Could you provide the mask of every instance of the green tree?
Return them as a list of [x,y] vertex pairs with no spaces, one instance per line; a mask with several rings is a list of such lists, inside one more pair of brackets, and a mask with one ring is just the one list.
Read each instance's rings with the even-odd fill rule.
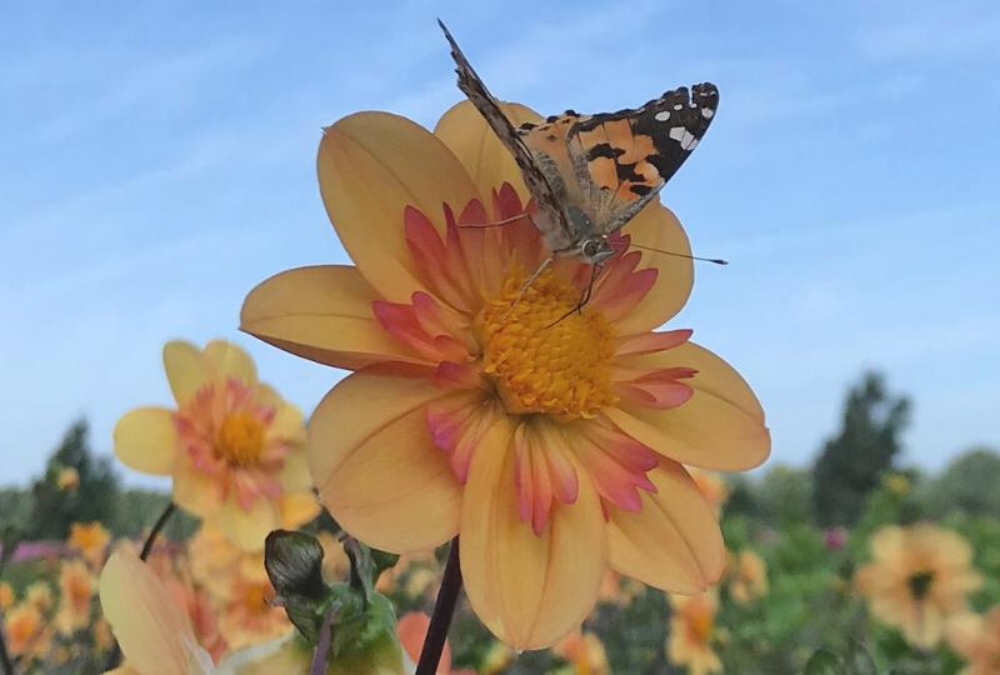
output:
[[1000,517],[1000,453],[985,447],[971,448],[951,461],[939,476],[928,484],[925,497],[929,510],[934,517],[942,518],[956,511],[975,516],[978,515]]
[[762,515],[772,524],[785,526],[795,523],[811,522],[813,511],[813,474],[808,470],[779,464],[772,467],[763,477],[756,488],[757,500],[761,507]]
[[818,521],[824,525],[850,525],[855,523],[862,511],[868,494],[879,485],[883,472],[890,469],[902,446],[900,437],[909,423],[911,406],[906,396],[895,396],[888,393],[882,376],[871,371],[864,375],[861,382],[849,390],[843,413],[841,429],[836,436],[827,441],[813,468],[814,484],[813,499]]
[[[114,473],[109,460],[105,458],[94,458],[89,445],[89,427],[86,420],[82,419],[70,425],[59,446],[48,461],[44,474],[34,482],[31,492],[34,504],[32,519],[28,526],[27,537],[63,539],[67,536],[70,524],[76,521],[100,521],[108,523],[112,520],[118,500],[118,478]],[[68,468],[75,469],[79,477],[79,484],[73,489],[62,489],[58,482],[59,473]]]

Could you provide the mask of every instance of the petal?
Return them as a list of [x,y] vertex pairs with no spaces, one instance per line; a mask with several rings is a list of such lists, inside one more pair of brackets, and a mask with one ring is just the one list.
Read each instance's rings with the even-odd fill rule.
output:
[[113,433],[115,454],[122,463],[131,468],[144,473],[156,475],[168,475],[172,473],[177,456],[177,439],[172,410],[156,407],[144,407],[126,413],[117,423]]
[[725,564],[725,549],[721,531],[711,508],[686,471],[676,462],[664,460],[647,475],[656,488],[656,493],[641,492],[643,509],[635,514],[615,508],[609,509],[608,540],[611,568],[654,587],[675,592],[692,593],[703,590],[721,577]]
[[212,381],[212,369],[203,352],[189,342],[176,340],[166,343],[163,350],[163,360],[166,373],[175,400],[181,407],[194,397],[197,392]]
[[321,508],[313,492],[285,493],[278,502],[280,522],[280,527],[287,529],[295,529],[312,520],[319,515]]
[[445,231],[442,204],[447,203],[457,210],[477,195],[475,187],[462,166],[448,148],[425,129],[403,117],[381,112],[362,112],[344,118],[325,130],[319,149],[318,168],[321,193],[329,216],[343,244],[367,281],[388,301],[407,302],[414,291],[427,290],[419,280],[405,239],[404,213],[406,206],[414,206],[434,221],[441,233]]
[[217,511],[212,521],[231,541],[244,551],[257,551],[263,548],[267,535],[279,526],[279,515],[274,504],[269,500],[260,498],[253,500],[249,510],[242,509],[235,496],[231,496]]
[[[422,612],[418,611],[410,611],[400,617],[397,624],[397,632],[400,644],[413,662],[418,662],[430,624],[430,617]],[[442,673],[451,673],[451,654],[450,645],[445,642],[439,662],[437,672]]]
[[[511,154],[470,101],[466,100],[455,105],[444,114],[435,128],[434,133],[455,155],[461,162],[479,190],[486,205],[493,190],[499,190],[504,183],[509,183],[516,189],[521,198],[522,203],[526,203],[531,196],[524,186],[522,175]],[[541,120],[541,115],[522,105],[509,103],[501,105],[506,115],[516,126],[524,122]]]
[[209,342],[204,351],[205,355],[215,368],[216,374],[224,380],[235,379],[249,387],[254,387],[257,383],[257,374],[256,367],[251,357],[240,347],[232,343],[221,340],[214,340]]
[[132,668],[145,675],[164,675],[182,673],[194,675],[211,673],[209,657],[199,648],[189,621],[174,600],[170,592],[149,568],[133,554],[118,551],[113,554],[105,565],[100,579],[100,599],[103,612],[121,646],[123,654]]
[[[639,270],[649,268],[658,269],[658,276],[652,288],[638,304],[623,318],[618,321],[618,330],[624,335],[648,331],[664,323],[677,314],[686,303],[693,285],[693,264],[690,259],[653,251],[641,250],[642,258],[638,265]],[[624,227],[623,233],[631,236],[632,243],[672,253],[687,255],[691,254],[690,246],[686,235],[675,215],[657,201],[649,204]]]
[[242,306],[240,329],[295,355],[325,364],[354,371],[374,362],[395,360],[418,361],[417,357],[381,327],[372,312],[372,303],[381,298],[355,267],[329,265],[298,268],[284,272],[264,281],[250,292]]
[[303,449],[295,449],[286,455],[279,477],[282,489],[286,492],[307,492],[313,488],[313,483],[306,454]]
[[458,514],[461,501],[461,487],[450,468],[447,455],[434,446],[426,422],[426,405],[447,394],[423,380],[361,371],[340,382],[320,403],[310,421],[307,448],[311,471],[323,503],[338,523],[357,538],[375,547],[398,553],[430,549],[454,537],[458,528]]
[[519,649],[536,649],[551,645],[578,626],[595,605],[602,578],[607,569],[605,528],[600,503],[592,485],[580,476],[578,500],[572,505],[554,504],[548,524],[540,536],[533,533],[531,527],[520,519],[514,479],[514,454],[510,445],[512,433],[508,420],[500,417],[500,422],[491,429],[473,460],[462,506],[460,548],[463,576],[471,605],[487,627],[501,639]]
[[743,378],[728,364],[710,351],[692,343],[687,343],[664,352],[636,358],[634,363],[648,368],[694,368],[698,374],[683,382],[694,390],[692,398],[675,409],[655,410],[634,407],[605,410],[607,417],[623,431],[641,443],[663,455],[679,462],[703,468],[730,471],[741,471],[759,466],[770,454],[770,434],[764,422],[764,413],[757,399]]
[[211,477],[193,468],[185,461],[180,461],[175,469],[172,494],[174,502],[183,509],[194,515],[203,518],[213,515],[220,507],[222,503],[219,487]]

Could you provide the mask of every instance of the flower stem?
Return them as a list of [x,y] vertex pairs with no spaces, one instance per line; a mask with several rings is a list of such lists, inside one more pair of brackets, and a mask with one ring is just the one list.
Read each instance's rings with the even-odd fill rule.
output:
[[170,501],[155,523],[145,541],[140,554],[140,560],[145,561],[147,560],[152,550],[158,535],[176,510],[175,502]]
[[310,668],[309,675],[322,675],[326,672],[329,656],[329,651],[332,640],[332,623],[340,607],[336,604],[332,604],[324,615]]
[[[171,500],[155,522],[142,547],[139,558],[143,561],[147,560],[160,533],[170,518],[176,510],[176,504]],[[119,666],[121,659],[121,649],[119,643],[116,641],[110,653],[103,671],[113,670]]]
[[415,675],[435,675],[441,657],[460,591],[462,587],[462,577],[459,558],[459,540],[457,536],[452,541],[448,559],[434,609],[427,635],[424,642]]

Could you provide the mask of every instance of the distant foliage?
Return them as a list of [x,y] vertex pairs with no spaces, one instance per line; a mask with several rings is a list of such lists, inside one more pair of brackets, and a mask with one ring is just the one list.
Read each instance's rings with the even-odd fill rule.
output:
[[927,486],[925,500],[932,515],[941,518],[956,512],[972,515],[1000,517],[1000,455],[997,451],[982,447],[972,449],[955,458],[936,479]]
[[813,476],[809,470],[779,464],[769,469],[756,488],[756,502],[759,506],[761,517],[775,525],[786,525],[812,521],[813,511]]
[[867,373],[860,384],[850,389],[844,409],[841,429],[836,436],[828,440],[814,466],[814,504],[817,521],[823,525],[852,525],[859,518],[869,493],[880,484],[882,474],[892,468],[894,460],[901,449],[901,435],[909,424],[911,405],[905,396],[896,397],[887,392],[883,378],[878,373]]
[[[111,522],[114,517],[118,498],[118,480],[108,459],[94,457],[89,445],[89,428],[86,420],[79,420],[70,427],[59,446],[49,460],[44,473],[32,486],[31,493],[33,504],[32,518],[27,527],[26,537],[34,539],[63,539],[68,535],[70,523],[92,521]],[[75,487],[67,488],[59,484],[59,475],[67,468],[76,470],[80,481]]]

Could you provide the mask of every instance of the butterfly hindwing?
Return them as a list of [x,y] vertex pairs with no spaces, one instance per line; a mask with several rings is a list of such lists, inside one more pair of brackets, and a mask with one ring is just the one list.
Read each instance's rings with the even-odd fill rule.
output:
[[719,97],[715,85],[706,83],[672,90],[638,108],[580,118],[569,131],[568,146],[577,164],[587,163],[587,172],[578,172],[583,182],[582,190],[591,206],[591,216],[600,232],[606,234],[619,229],[653,198],[684,162],[704,135],[716,113]]

